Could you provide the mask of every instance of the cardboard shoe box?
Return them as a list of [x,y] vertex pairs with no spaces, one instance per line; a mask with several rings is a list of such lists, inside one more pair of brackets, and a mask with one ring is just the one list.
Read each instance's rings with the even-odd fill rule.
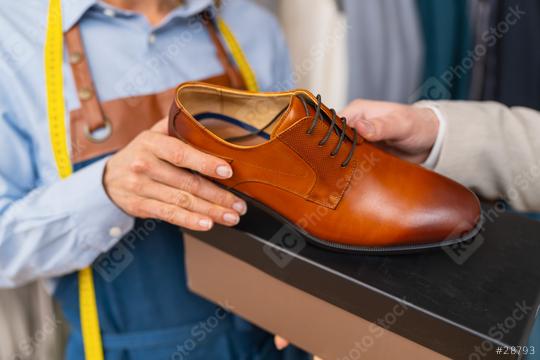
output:
[[233,312],[270,332],[282,335],[298,346],[327,360],[340,359],[499,359],[524,358],[526,352],[533,352],[528,345],[529,334],[537,316],[540,290],[540,223],[496,208],[486,209],[484,229],[475,239],[452,247],[407,255],[373,256],[333,252],[313,245],[290,229],[255,208],[251,208],[237,228],[218,227],[207,233],[190,232],[185,235],[186,261],[189,288],[194,292],[218,304],[228,304]]

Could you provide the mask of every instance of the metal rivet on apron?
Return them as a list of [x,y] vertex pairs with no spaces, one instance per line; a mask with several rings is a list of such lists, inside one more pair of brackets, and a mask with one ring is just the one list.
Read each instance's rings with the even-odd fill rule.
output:
[[83,128],[84,134],[87,139],[88,140],[94,143],[100,143],[108,140],[112,133],[112,125],[110,121],[106,118],[104,118],[104,123],[98,128],[92,131],[87,124]]
[[69,55],[69,60],[70,64],[76,64],[80,63],[83,57],[82,53],[78,52],[74,52]]
[[93,96],[93,90],[90,88],[82,88],[78,93],[80,100],[85,101],[90,100]]

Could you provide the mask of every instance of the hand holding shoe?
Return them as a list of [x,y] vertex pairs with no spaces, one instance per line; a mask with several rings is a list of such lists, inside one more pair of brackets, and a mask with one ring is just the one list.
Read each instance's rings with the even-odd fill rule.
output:
[[411,162],[422,163],[427,159],[436,140],[439,127],[439,122],[436,115],[431,109],[393,103],[358,99],[352,102],[339,115],[346,117],[349,125],[357,130],[361,136],[369,141],[380,145],[384,150]]
[[230,178],[233,174],[231,167],[226,161],[202,152],[176,138],[167,135],[167,119],[156,124],[153,128],[140,134],[131,143],[108,160],[103,177],[103,182],[106,192],[115,204],[130,215],[142,218],[156,218],[183,227],[195,230],[209,230],[215,222],[225,225],[233,226],[239,222],[239,216],[246,212],[246,205],[244,201],[192,171],[211,177],[223,179]]

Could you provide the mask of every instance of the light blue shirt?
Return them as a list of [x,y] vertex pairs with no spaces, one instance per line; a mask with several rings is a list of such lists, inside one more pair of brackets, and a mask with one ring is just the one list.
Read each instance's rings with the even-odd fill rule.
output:
[[[83,169],[65,180],[59,180],[49,139],[43,64],[43,51],[48,0],[21,1],[0,0],[0,181],[0,287],[11,287],[39,278],[52,278],[84,268],[109,249],[133,227],[134,219],[124,213],[109,200],[102,187],[102,176],[105,159]],[[215,55],[215,50],[204,28],[190,17],[210,5],[212,0],[186,0],[184,5],[171,12],[159,26],[152,27],[141,14],[117,9],[96,0],[64,0],[63,5],[64,31],[79,22],[97,93],[102,101],[163,91],[187,80],[206,78],[224,72]],[[281,90],[292,86],[288,52],[276,19],[248,0],[229,0],[224,2],[221,14],[236,36],[257,76],[261,90]],[[66,112],[80,107],[69,65],[64,63]]]

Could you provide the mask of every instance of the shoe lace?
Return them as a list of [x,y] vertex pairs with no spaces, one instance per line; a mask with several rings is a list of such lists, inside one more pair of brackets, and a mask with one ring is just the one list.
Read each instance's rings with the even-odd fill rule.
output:
[[[330,109],[332,115],[331,118],[331,123],[329,128],[323,139],[319,142],[319,146],[324,146],[330,138],[333,131],[339,136],[339,140],[336,146],[330,154],[333,159],[336,156],[341,148],[346,136],[346,134],[348,127],[346,123],[346,118],[337,116],[335,109]],[[316,100],[317,98],[316,110],[310,127],[306,133],[311,136],[319,121],[323,119],[323,116],[321,108],[322,102],[321,95],[317,95]],[[351,148],[346,159],[342,162],[341,167],[347,167],[349,164],[354,154],[357,144],[358,135],[355,129],[351,128],[354,134]],[[310,116],[310,112],[308,106],[307,101],[303,96],[299,96],[302,102],[307,116]],[[341,128],[336,126],[338,117],[341,120]]]

